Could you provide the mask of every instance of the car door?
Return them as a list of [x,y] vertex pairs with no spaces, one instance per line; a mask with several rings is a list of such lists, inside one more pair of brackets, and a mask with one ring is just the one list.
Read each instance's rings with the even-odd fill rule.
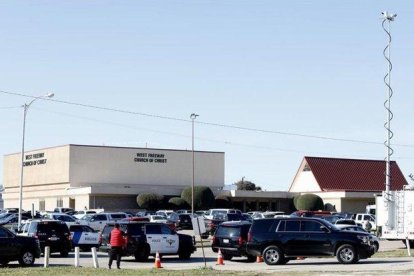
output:
[[150,248],[150,254],[155,254],[156,252],[163,253],[162,250],[162,240],[161,225],[159,224],[150,224],[146,225],[146,235],[147,243],[149,244]]
[[98,214],[96,215],[95,215],[91,218],[89,226],[93,228],[93,229],[98,231],[102,231],[108,221],[107,215],[105,214]]
[[[319,256],[324,255],[330,255],[333,251],[333,243],[331,238],[330,240],[330,233],[327,227],[325,227],[322,223],[318,221],[309,220],[305,220],[301,222],[301,230],[302,248],[300,248],[304,255],[315,255]],[[326,229],[325,231],[322,229]]]
[[83,244],[91,245],[95,245],[99,244],[99,233],[95,232],[91,227],[85,225],[80,227],[82,227],[83,240],[82,238]]
[[279,236],[286,254],[289,255],[293,255],[302,254],[303,246],[303,242],[304,238],[300,231],[300,220],[286,220],[281,223],[279,227],[278,232],[284,232]]
[[0,226],[0,260],[4,258],[12,256],[14,257],[18,255],[20,248],[16,242],[14,241],[15,237],[14,235],[4,228]]
[[161,252],[159,253],[166,253],[170,254],[173,253],[177,253],[179,248],[179,239],[178,234],[177,234],[171,230],[168,226],[163,224],[164,225],[160,225],[161,227],[162,238],[161,243]]

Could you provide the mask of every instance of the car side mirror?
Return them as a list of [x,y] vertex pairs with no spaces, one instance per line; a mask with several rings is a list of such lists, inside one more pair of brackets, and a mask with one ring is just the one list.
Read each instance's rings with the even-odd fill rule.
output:
[[329,229],[327,227],[323,226],[320,227],[320,228],[323,232],[328,233],[329,231]]

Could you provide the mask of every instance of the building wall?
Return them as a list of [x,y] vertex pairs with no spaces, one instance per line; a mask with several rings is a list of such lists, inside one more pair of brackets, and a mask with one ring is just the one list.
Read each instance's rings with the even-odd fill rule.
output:
[[321,191],[320,187],[311,171],[300,171],[296,176],[289,190],[289,192],[314,192]]
[[[90,184],[107,184],[123,186],[127,184],[176,186],[191,185],[192,181],[192,151],[187,151],[152,149],[101,147],[71,145],[70,152],[70,182],[72,187],[77,186],[86,186]],[[213,187],[220,187],[224,186],[224,153],[206,152],[195,152],[195,185],[203,185]],[[150,157],[153,155],[158,155],[158,157]]]
[[[192,182],[192,151],[110,147],[70,145],[55,147],[25,152],[25,159],[22,209],[30,210],[33,203],[37,211],[43,205],[45,210],[53,210],[59,201],[63,207],[74,207],[78,210],[95,206],[106,206],[110,209],[130,208],[137,208],[135,198],[139,193],[148,192],[153,192],[165,195],[179,195],[184,187],[190,186]],[[224,152],[199,152],[195,151],[195,185],[207,185],[215,192],[224,186]],[[20,169],[21,153],[17,153],[4,156],[4,174],[3,178],[5,207],[19,207]],[[76,191],[84,188],[89,188],[89,193],[81,192],[77,194]]]
[[341,200],[342,202],[341,207],[342,212],[362,213],[365,213],[366,211],[366,206],[373,202],[373,198],[360,199],[350,198],[342,198]]
[[[24,158],[25,167],[24,170],[24,187],[30,187],[48,184],[65,183],[69,183],[69,147],[68,145],[62,146],[26,152]],[[21,161],[21,153],[17,153],[4,156],[4,165],[3,184],[5,189],[7,189],[19,187],[20,183]]]

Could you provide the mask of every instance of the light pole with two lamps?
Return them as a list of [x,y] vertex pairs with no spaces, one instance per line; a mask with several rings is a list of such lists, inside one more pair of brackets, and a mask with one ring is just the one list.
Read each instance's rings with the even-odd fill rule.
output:
[[18,222],[18,228],[20,229],[21,225],[22,211],[22,198],[23,190],[24,170],[24,164],[25,138],[25,134],[26,116],[29,108],[36,100],[44,98],[52,98],[54,95],[54,93],[48,93],[48,94],[36,97],[30,102],[27,105],[26,103],[22,106],[24,109],[23,125],[22,140],[21,162],[20,182],[19,191],[19,201]]

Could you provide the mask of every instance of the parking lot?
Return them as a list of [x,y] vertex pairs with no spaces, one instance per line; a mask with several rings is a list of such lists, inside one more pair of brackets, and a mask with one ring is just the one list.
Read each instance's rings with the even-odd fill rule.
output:
[[[303,260],[294,260],[285,265],[269,266],[264,263],[250,263],[244,258],[235,258],[231,261],[225,261],[225,265],[216,265],[217,258],[217,254],[212,252],[210,248],[206,246],[205,251],[207,267],[211,267],[216,270],[253,272],[258,273],[288,272],[290,273],[321,272],[330,274],[340,272],[346,273],[363,274],[405,274],[405,275],[414,274],[414,266],[413,257],[401,257],[381,258],[375,257],[363,260],[356,264],[348,265],[339,264],[336,258],[307,258]],[[204,261],[201,248],[197,248],[197,250],[189,260],[180,260],[175,256],[168,256],[162,257],[162,267],[166,270],[183,270],[200,268],[204,266]],[[136,262],[133,257],[124,257],[122,262],[121,267],[125,269],[144,269],[153,268],[154,264],[154,258],[150,257],[147,262]],[[74,254],[72,251],[67,258],[60,257],[59,254],[52,254],[50,261],[50,266],[70,266],[74,265]],[[389,251],[404,248],[403,244],[399,241],[381,241],[380,247],[380,251]],[[92,257],[90,252],[81,252],[80,263],[81,267],[93,267]],[[107,267],[108,259],[107,255],[102,253],[98,253],[99,261],[99,265],[102,269]],[[35,268],[43,266],[44,258],[37,259]],[[17,262],[13,262],[8,265],[11,267],[17,267]]]

